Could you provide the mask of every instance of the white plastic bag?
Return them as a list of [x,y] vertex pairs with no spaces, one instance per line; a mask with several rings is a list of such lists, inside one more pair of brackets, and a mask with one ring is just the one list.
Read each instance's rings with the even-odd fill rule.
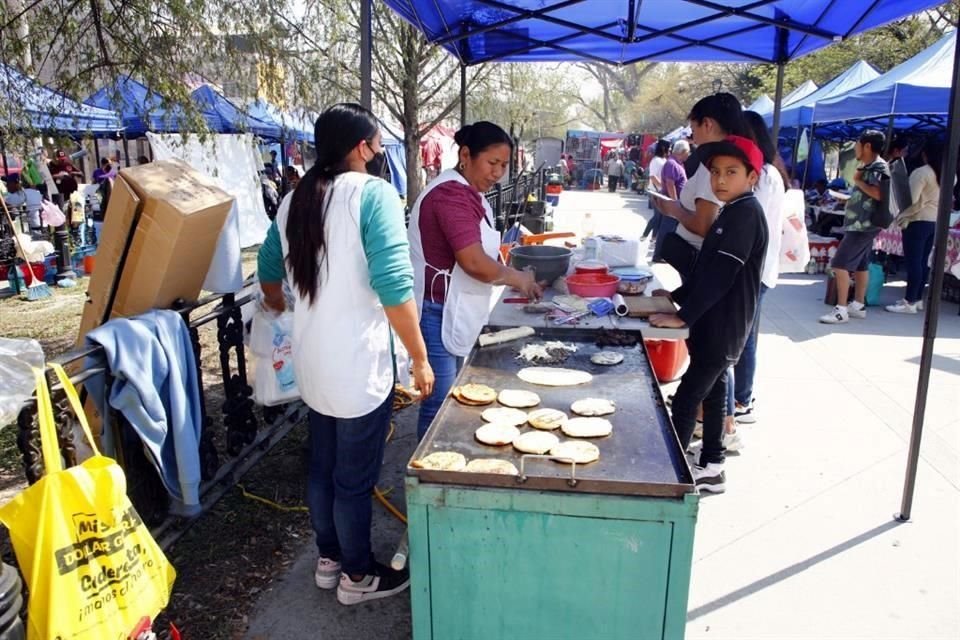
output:
[[791,189],[786,192],[783,207],[782,240],[780,254],[780,273],[803,273],[810,261],[810,252],[808,235],[804,219],[804,211],[805,207],[803,193],[800,189]]
[[288,403],[300,398],[299,390],[297,386],[294,371],[292,342],[293,312],[274,314],[258,309],[255,313],[252,321],[250,339],[250,350],[255,357],[254,380],[253,389],[255,402],[265,406],[274,406]]
[[35,388],[34,368],[43,369],[45,365],[45,358],[40,344],[34,339],[13,339],[0,337],[0,428],[15,421],[25,401],[31,397]]

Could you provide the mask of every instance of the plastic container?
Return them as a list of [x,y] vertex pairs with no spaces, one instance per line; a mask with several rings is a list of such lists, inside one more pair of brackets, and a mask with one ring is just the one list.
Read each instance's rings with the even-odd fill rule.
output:
[[575,274],[567,277],[566,282],[568,289],[571,294],[578,295],[582,297],[611,297],[616,293],[620,280],[619,276],[608,274]]
[[575,264],[575,273],[580,274],[598,274],[602,275],[609,273],[609,266],[602,262],[597,260],[585,260]]
[[684,340],[644,340],[644,344],[647,351],[654,375],[661,384],[677,379],[688,357],[688,351]]
[[516,269],[523,270],[529,267],[533,269],[537,281],[551,283],[558,278],[566,274],[569,269],[572,255],[572,251],[567,248],[548,245],[513,246],[509,252],[509,265]]
[[648,284],[653,277],[652,273],[644,269],[633,267],[625,267],[612,270],[612,274],[620,276],[621,280],[618,286],[618,292],[624,295],[638,295],[644,292]]
[[594,222],[592,216],[590,212],[584,214],[584,216],[581,221],[581,235],[585,238],[592,237],[594,234]]
[[83,269],[86,274],[92,274],[95,262],[95,254],[86,254],[83,259]]

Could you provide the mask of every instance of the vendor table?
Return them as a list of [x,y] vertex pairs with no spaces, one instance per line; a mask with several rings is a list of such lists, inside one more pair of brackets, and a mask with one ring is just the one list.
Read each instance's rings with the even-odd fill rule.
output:
[[[873,250],[885,252],[889,255],[904,256],[902,231],[896,224],[880,232],[874,242]],[[952,267],[960,262],[960,229],[952,228],[948,231],[947,252],[944,268],[944,272],[951,272]]]
[[[529,314],[523,311],[524,304],[505,303],[504,299],[516,297],[518,294],[507,287],[493,309],[488,321],[490,325],[511,326],[527,326],[547,328],[556,327],[562,330],[585,329],[615,329],[639,331],[644,339],[682,340],[689,336],[688,328],[672,329],[653,327],[645,320],[611,315],[600,317],[592,315],[586,316],[573,323],[555,325],[543,315]],[[550,302],[557,294],[553,289],[549,288],[544,291],[544,302]],[[649,293],[659,287],[655,280],[649,283],[646,289]]]
[[[599,461],[574,467],[541,457],[522,455],[510,447],[490,447],[474,440],[483,407],[468,407],[448,398],[414,454],[416,460],[436,451],[457,451],[469,459],[498,458],[512,461],[522,474],[515,476],[407,468],[407,484],[414,640],[490,640],[522,638],[559,640],[683,638],[698,498],[641,340],[635,347],[618,349],[625,357],[622,364],[607,368],[590,363],[595,331],[542,329],[527,340],[473,349],[456,383],[480,382],[499,390],[506,388],[533,390],[542,398],[540,406],[567,410],[573,400],[598,396],[616,401],[611,436],[593,440],[601,452]],[[574,387],[539,387],[521,381],[515,374],[523,365],[515,357],[525,342],[572,341],[579,349],[561,366],[588,371],[595,377],[590,383]]]

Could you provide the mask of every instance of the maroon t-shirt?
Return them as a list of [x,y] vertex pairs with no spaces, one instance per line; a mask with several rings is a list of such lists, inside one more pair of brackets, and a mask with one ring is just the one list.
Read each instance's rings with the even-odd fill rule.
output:
[[478,191],[467,185],[450,181],[437,186],[421,201],[419,226],[426,264],[425,271],[425,300],[440,303],[445,302],[446,280],[442,275],[435,278],[436,269],[451,271],[455,263],[455,253],[473,244],[481,243],[480,225],[484,223],[485,214]]

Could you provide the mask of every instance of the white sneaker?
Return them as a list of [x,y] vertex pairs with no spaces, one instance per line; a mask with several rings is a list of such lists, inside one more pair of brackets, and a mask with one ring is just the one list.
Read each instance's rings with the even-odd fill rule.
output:
[[843,324],[849,322],[849,312],[847,307],[835,306],[833,310],[819,318],[819,322],[826,324]]
[[919,299],[915,304],[917,310],[919,311],[923,311],[924,309],[924,304],[923,299]]
[[[724,432],[722,443],[728,453],[738,453],[745,448],[745,444],[741,438],[738,432]],[[693,460],[696,461],[699,457],[703,444],[703,440],[695,440],[691,442],[686,451],[686,456],[694,456]]]
[[725,491],[725,480],[724,465],[716,463],[709,463],[704,467],[697,465],[692,469],[692,473],[695,484],[701,492],[722,493]]
[[848,306],[848,314],[850,318],[865,319],[867,314],[865,306],[853,300]]
[[327,558],[319,557],[317,563],[315,571],[315,583],[318,588],[323,589],[333,589],[337,587],[339,583],[341,571],[341,562]]
[[756,423],[757,419],[755,412],[754,402],[752,401],[746,405],[735,404],[735,411],[734,415],[735,421],[739,424],[752,424]]
[[409,584],[409,574],[407,569],[397,571],[379,563],[375,563],[370,573],[357,582],[353,581],[347,574],[342,574],[339,579],[339,585],[337,589],[337,600],[344,605],[354,605],[366,601],[388,597],[399,593],[408,588]]
[[886,311],[894,313],[907,314],[918,314],[920,302],[913,304],[911,304],[905,300],[900,300],[896,303],[885,307]]

